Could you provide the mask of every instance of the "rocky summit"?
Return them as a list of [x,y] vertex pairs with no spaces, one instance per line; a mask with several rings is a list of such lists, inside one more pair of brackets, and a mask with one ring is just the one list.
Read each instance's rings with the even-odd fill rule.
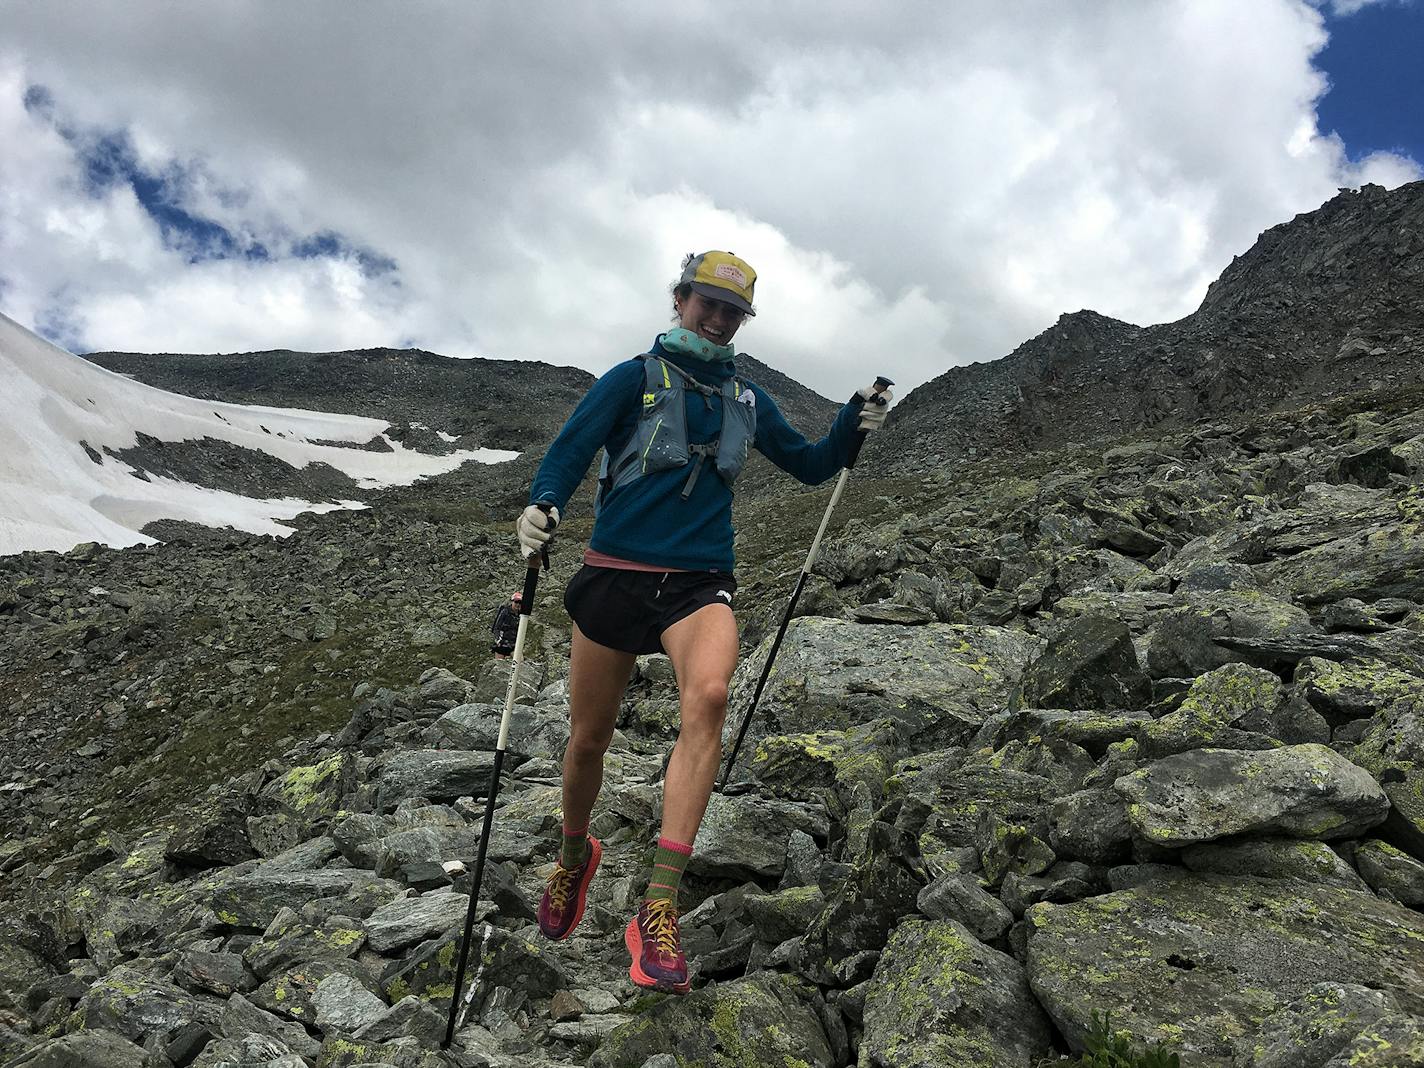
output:
[[[1153,352],[1110,321],[1079,317],[1034,350],[1053,353],[1062,412],[1040,394],[921,428],[958,374],[890,417],[899,435],[965,433],[981,452],[955,463],[900,464],[892,431],[867,447],[781,648],[732,780],[712,800],[684,883],[682,932],[695,974],[687,997],[652,996],[630,984],[622,933],[653,857],[664,761],[677,727],[676,682],[665,657],[643,657],[625,700],[592,828],[605,850],[582,926],[565,943],[540,940],[533,910],[557,848],[570,624],[559,599],[590,529],[586,509],[572,508],[538,593],[470,955],[468,997],[451,1048],[440,1049],[510,663],[488,657],[488,619],[522,573],[508,528],[521,467],[480,468],[374,494],[366,512],[304,516],[287,540],[174,526],[159,545],[0,557],[0,1063],[47,1066],[779,1068],[1037,1068],[1070,1063],[1106,1028],[1139,1053],[1175,1053],[1188,1068],[1334,1068],[1424,1064],[1424,381],[1401,353],[1417,352],[1418,266],[1420,188],[1351,192],[1265,236],[1219,280],[1193,321],[1149,328],[1169,351],[1136,403],[1183,368],[1236,368],[1244,385],[1171,393],[1171,419],[1129,413],[1095,437],[1069,427],[1079,389],[1124,390],[1120,360]],[[727,731],[737,728],[829,489],[791,498],[766,490],[738,496],[739,608],[744,644]],[[1294,321],[1303,333],[1295,346],[1264,324]],[[1020,375],[1025,348],[992,374]]]

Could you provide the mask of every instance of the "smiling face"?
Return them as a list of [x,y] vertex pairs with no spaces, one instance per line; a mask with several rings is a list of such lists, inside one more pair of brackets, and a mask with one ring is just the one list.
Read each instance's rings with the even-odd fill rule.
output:
[[677,297],[675,307],[682,327],[717,345],[728,345],[746,317],[745,313],[728,303],[709,298],[693,290],[685,297]]

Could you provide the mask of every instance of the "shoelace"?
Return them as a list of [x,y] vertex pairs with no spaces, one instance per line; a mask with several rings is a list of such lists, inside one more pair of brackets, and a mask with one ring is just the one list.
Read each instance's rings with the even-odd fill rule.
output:
[[679,948],[679,936],[677,915],[675,904],[669,899],[651,899],[646,903],[647,913],[646,931],[652,936],[659,951],[664,954],[675,955]]
[[577,874],[577,869],[567,869],[560,865],[556,865],[554,872],[549,876],[547,890],[551,905],[555,909],[561,911],[565,909],[571,889]]

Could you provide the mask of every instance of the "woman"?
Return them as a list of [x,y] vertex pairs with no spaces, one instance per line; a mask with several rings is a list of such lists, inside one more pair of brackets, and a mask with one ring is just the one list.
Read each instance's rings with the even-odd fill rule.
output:
[[621,701],[637,656],[665,650],[675,668],[680,698],[680,731],[666,771],[662,825],[646,895],[625,932],[634,984],[684,994],[690,986],[677,923],[677,893],[718,770],[729,682],[736,664],[739,643],[733,611],[732,485],[752,446],[805,484],[819,484],[842,468],[857,430],[879,429],[891,394],[865,388],[839,412],[826,437],[811,445],[787,423],[769,394],[734,375],[732,339],[752,310],[755,273],[746,262],[728,252],[714,251],[687,258],[672,292],[676,326],[657,338],[648,354],[620,363],[596,382],[555,439],[535,476],[528,505],[516,524],[525,557],[547,544],[562,509],[599,448],[606,450],[590,547],[564,595],[573,628],[569,683],[571,734],[563,765],[563,835],[560,855],[539,907],[539,927],[548,938],[567,939],[581,919],[602,846],[587,831]]

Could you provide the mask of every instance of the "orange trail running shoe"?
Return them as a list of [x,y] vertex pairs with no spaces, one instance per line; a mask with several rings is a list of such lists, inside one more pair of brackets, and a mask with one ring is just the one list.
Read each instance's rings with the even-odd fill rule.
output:
[[625,931],[625,943],[631,955],[630,977],[638,987],[686,995],[690,989],[686,959],[681,949],[676,905],[672,900],[650,899],[643,902],[637,914],[629,923]]
[[560,941],[570,936],[583,916],[587,901],[587,891],[601,859],[602,848],[599,840],[590,835],[588,853],[582,865],[571,870],[557,864],[549,878],[538,909],[538,926],[544,937]]

